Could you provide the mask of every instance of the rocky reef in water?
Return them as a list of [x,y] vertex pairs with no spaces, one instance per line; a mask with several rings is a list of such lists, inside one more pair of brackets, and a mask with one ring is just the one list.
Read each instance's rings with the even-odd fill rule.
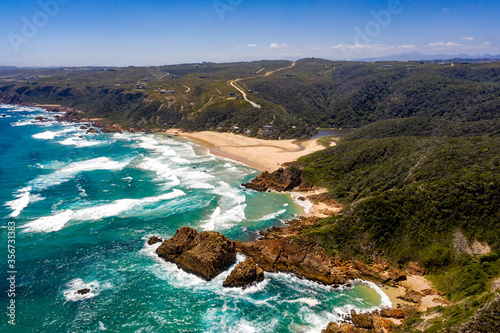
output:
[[236,252],[235,243],[228,239],[220,233],[207,231],[198,233],[192,228],[184,227],[177,231],[173,237],[162,242],[156,251],[159,257],[174,263],[180,268],[188,272],[196,275],[208,281],[212,279],[219,274],[235,263],[236,259]]
[[245,288],[251,285],[255,284],[264,280],[264,272],[262,268],[256,264],[255,260],[252,256],[244,261],[236,265],[230,274],[223,283],[223,287],[241,287]]

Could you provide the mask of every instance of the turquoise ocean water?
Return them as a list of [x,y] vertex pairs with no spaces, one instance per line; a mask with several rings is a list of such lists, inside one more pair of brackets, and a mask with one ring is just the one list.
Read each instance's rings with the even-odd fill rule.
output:
[[[281,273],[267,274],[264,282],[245,290],[221,288],[227,271],[208,283],[180,270],[174,265],[158,259],[153,252],[157,246],[147,246],[148,236],[172,237],[181,226],[190,226],[199,231],[216,230],[235,240],[255,240],[260,230],[283,224],[283,220],[300,214],[300,207],[286,194],[248,192],[239,185],[256,176],[259,172],[241,164],[209,154],[206,149],[184,139],[150,134],[89,134],[77,124],[58,123],[52,119],[55,114],[36,108],[0,105],[0,214],[2,221],[0,232],[1,293],[0,298],[2,310],[0,332],[320,332],[330,321],[339,319],[351,310],[365,311],[391,303],[373,284],[356,283],[354,288],[333,288]],[[15,240],[15,260],[8,262],[8,237]],[[9,324],[9,305],[15,300],[15,325]],[[85,295],[75,294],[81,288],[89,288],[91,292]],[[38,115],[49,119],[44,122],[34,122]],[[9,226],[15,225],[15,234],[9,234]]]

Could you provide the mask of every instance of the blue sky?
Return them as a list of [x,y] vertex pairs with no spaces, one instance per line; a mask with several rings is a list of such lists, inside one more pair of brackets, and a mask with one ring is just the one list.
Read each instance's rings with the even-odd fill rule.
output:
[[96,65],[124,66],[133,65],[156,65],[208,61],[217,62],[264,59],[297,59],[309,56],[350,60],[414,52],[455,55],[463,53],[469,55],[500,54],[500,1],[402,0],[371,1],[341,0],[320,1],[202,0],[161,1],[157,0],[118,0],[108,1],[86,0],[2,0],[0,4],[0,65],[29,66],[73,66]]

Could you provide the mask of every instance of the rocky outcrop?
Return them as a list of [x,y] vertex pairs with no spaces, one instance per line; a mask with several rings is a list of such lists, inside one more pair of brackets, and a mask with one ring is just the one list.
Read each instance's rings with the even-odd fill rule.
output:
[[[377,311],[370,313],[365,313],[359,314],[352,310],[349,317],[350,323],[345,322],[343,323],[338,323],[330,322],[327,327],[321,333],[351,333],[355,332],[378,333],[385,333],[393,331],[393,322],[390,320],[385,318],[382,314]],[[403,310],[397,310],[398,312],[394,314],[400,316]],[[390,318],[397,319],[396,317],[390,316],[384,316]]]
[[162,239],[156,236],[151,236],[148,240],[148,245],[152,245],[163,241]]
[[76,293],[83,295],[84,295],[90,292],[90,289],[88,288],[85,288],[78,290]]
[[264,271],[260,267],[256,265],[254,258],[249,258],[244,261],[236,265],[233,270],[223,283],[223,287],[242,287],[244,288],[256,283],[261,282],[264,278]]
[[364,313],[358,314],[354,311],[351,311],[351,320],[355,327],[368,329],[372,329],[373,325],[372,314],[368,313]]
[[235,244],[220,233],[207,231],[198,233],[192,228],[184,227],[177,231],[173,238],[165,240],[156,251],[159,256],[167,261],[175,263],[178,267],[188,272],[196,275],[206,280],[210,280],[225,270],[235,262],[236,256]]
[[272,173],[266,171],[262,173],[254,179],[248,183],[242,185],[247,188],[262,192],[271,189],[278,191],[289,191],[302,184],[301,175],[302,171],[296,167],[291,166],[286,168],[281,168],[277,170]]
[[96,134],[99,132],[94,128],[93,127],[89,128],[86,132],[86,134]]
[[406,310],[402,309],[387,308],[385,309],[380,310],[380,315],[383,317],[389,318],[402,319],[406,318],[407,312]]
[[418,275],[423,276],[425,273],[426,272],[424,268],[421,267],[418,263],[411,261],[410,261],[407,266],[407,270],[410,274],[414,275]]
[[322,333],[351,333],[356,332],[356,330],[353,325],[352,325],[348,323],[340,323],[330,322],[327,327],[327,328],[322,330]]
[[239,251],[254,258],[261,268],[269,272],[287,272],[299,275],[311,280],[321,282],[329,285],[346,283],[348,279],[352,278],[352,274],[349,274],[349,267],[340,265],[340,263],[336,262],[326,255],[322,249],[314,246],[305,244],[301,246],[290,238],[283,238],[281,239],[267,239],[251,242],[236,242],[236,246]]
[[358,260],[354,260],[353,263],[354,268],[359,271],[361,278],[371,279],[375,279],[384,283],[394,285],[394,283],[406,280],[406,275],[402,270],[394,269],[386,270],[386,266],[377,264],[370,266],[366,265]]
[[419,303],[421,300],[423,296],[421,293],[413,290],[406,290],[406,292],[404,296],[399,296],[397,297],[405,301],[413,303]]

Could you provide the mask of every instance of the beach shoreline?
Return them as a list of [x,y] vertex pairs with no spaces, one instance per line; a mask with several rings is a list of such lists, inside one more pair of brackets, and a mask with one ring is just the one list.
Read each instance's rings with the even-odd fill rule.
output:
[[[297,140],[267,140],[248,137],[241,135],[208,131],[198,132],[185,132],[178,130],[169,130],[161,133],[168,135],[172,135],[186,138],[207,148],[211,154],[236,161],[263,172],[274,172],[288,162],[292,162],[303,156],[327,148],[317,142],[318,137],[301,141]],[[324,213],[328,211],[337,213],[342,209],[337,206],[335,207],[330,206],[323,202],[313,202],[307,199],[308,196],[322,194],[328,190],[321,188],[304,191],[295,191],[288,193],[294,201],[303,211],[301,215],[308,218],[317,217],[321,219],[332,215]]]
[[168,135],[174,135],[187,138],[204,146],[214,155],[231,159],[240,162],[258,170],[272,172],[280,168],[285,163],[295,161],[301,157],[326,148],[317,142],[317,138],[302,141],[296,140],[267,140],[248,137],[231,133],[222,133],[209,131],[195,132],[184,132],[180,130],[169,130],[161,133]]

